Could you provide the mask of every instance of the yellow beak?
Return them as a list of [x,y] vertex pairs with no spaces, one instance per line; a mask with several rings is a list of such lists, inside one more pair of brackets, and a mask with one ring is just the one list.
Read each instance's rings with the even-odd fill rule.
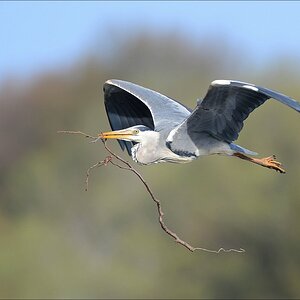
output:
[[129,130],[125,129],[124,130],[120,130],[107,132],[101,133],[98,136],[102,139],[125,139],[129,138],[134,135],[134,134],[133,130]]

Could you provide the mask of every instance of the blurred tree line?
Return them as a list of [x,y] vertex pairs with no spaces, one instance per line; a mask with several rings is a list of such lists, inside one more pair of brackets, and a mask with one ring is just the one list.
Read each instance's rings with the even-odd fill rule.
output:
[[[299,65],[290,58],[278,58],[262,69],[247,58],[247,53],[230,45],[225,38],[208,36],[196,42],[174,33],[155,35],[145,31],[126,40],[116,37],[110,54],[102,52],[103,41],[97,41],[93,50],[69,67],[62,66],[54,71],[47,71],[27,80],[11,77],[0,83],[0,226],[1,236],[0,259],[0,298],[90,297],[106,298],[300,298],[300,220],[299,115],[275,101],[269,101],[248,117],[238,143],[263,155],[276,154],[287,170],[286,176],[233,158],[216,156],[202,158],[192,164],[177,165],[165,164],[138,168],[162,202],[167,225],[192,245],[211,249],[228,248],[245,248],[246,254],[210,254],[202,252],[191,253],[171,240],[159,227],[155,207],[142,185],[134,176],[110,167],[93,170],[89,191],[84,191],[85,171],[92,164],[104,158],[106,154],[101,143],[91,145],[82,137],[57,135],[57,130],[80,130],[93,134],[109,129],[103,103],[102,85],[106,79],[115,78],[131,81],[158,91],[194,108],[197,98],[204,97],[210,81],[217,79],[235,79],[256,83],[282,92],[300,100]],[[116,142],[111,142],[112,149],[121,153]]]

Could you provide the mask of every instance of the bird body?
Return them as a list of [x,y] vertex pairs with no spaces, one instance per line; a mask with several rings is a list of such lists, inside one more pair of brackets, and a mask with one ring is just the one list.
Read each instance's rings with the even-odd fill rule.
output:
[[212,82],[204,99],[197,102],[197,107],[193,110],[166,96],[154,91],[129,82],[118,80],[108,80],[104,85],[104,92],[105,106],[111,127],[113,131],[100,134],[103,139],[114,138],[118,140],[122,149],[126,148],[129,154],[135,162],[145,165],[162,162],[171,162],[179,163],[190,162],[201,156],[216,154],[235,156],[272,169],[284,173],[280,163],[276,161],[274,157],[269,157],[260,159],[248,157],[258,154],[233,143],[238,137],[239,133],[243,127],[243,122],[253,110],[270,98],[274,99],[300,112],[300,104],[291,98],[275,91],[244,82],[228,80],[216,80]]
[[[181,156],[177,154],[172,151],[165,145],[161,142],[161,138],[159,133],[154,132],[150,132],[146,133],[147,136],[144,141],[138,143],[131,148],[131,155],[134,161],[138,163],[143,165],[147,165],[155,163],[166,162],[180,163],[189,162],[196,157],[191,157]],[[147,138],[151,138],[151,142],[149,139]],[[159,147],[160,144],[163,147]]]
[[[131,155],[133,160],[137,163],[143,165],[148,165],[154,163],[166,162],[177,163],[188,163],[201,156],[216,154],[233,155],[233,153],[238,152],[247,154],[256,155],[256,153],[234,144],[233,143],[229,144],[204,135],[200,142],[198,143],[198,147],[195,146],[193,152],[187,152],[179,151],[173,152],[168,146],[168,140],[166,143],[165,135],[159,132],[151,131],[150,129],[140,134],[143,138],[131,148]],[[170,132],[168,136],[171,136],[172,132]]]

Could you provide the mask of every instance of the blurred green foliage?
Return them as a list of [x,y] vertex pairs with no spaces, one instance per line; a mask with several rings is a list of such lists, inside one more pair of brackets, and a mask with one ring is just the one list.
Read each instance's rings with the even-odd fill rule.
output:
[[[203,252],[191,253],[171,240],[160,228],[155,207],[142,185],[132,174],[110,167],[93,170],[89,191],[84,191],[85,171],[92,164],[104,158],[106,154],[101,143],[91,145],[82,137],[57,135],[56,130],[80,130],[94,134],[109,127],[103,104],[102,85],[106,79],[115,78],[131,81],[159,91],[194,108],[196,99],[204,96],[211,80],[224,78],[248,81],[278,90],[300,100],[299,69],[283,58],[262,70],[245,68],[245,56],[240,55],[237,49],[231,49],[224,39],[210,38],[196,44],[172,33],[159,36],[144,32],[128,41],[123,38],[113,56],[104,59],[99,46],[91,56],[83,58],[71,67],[51,72],[46,72],[26,82],[13,77],[1,83],[0,100],[0,229],[1,235],[0,258],[0,298],[47,298],[51,297],[90,298],[300,298],[300,180],[299,156],[300,146],[300,115],[274,101],[268,102],[251,114],[237,143],[265,155],[276,154],[287,170],[285,176],[234,158],[215,156],[202,158],[195,162],[183,165],[163,164],[145,167],[138,167],[164,206],[166,224],[192,245],[211,249],[228,248],[245,248],[247,253],[211,254]],[[122,153],[115,141],[109,144],[117,152]]]

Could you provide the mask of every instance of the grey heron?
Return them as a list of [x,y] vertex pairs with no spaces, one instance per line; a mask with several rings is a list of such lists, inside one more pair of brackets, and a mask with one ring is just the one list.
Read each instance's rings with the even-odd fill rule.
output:
[[253,110],[269,99],[272,98],[300,112],[300,103],[289,97],[276,91],[245,82],[229,80],[216,80],[211,83],[204,99],[197,102],[196,108],[192,110],[177,101],[157,92],[130,82],[113,79],[105,82],[103,87],[104,93],[104,103],[112,131],[99,134],[100,138],[107,139],[117,139],[122,149],[126,149],[134,161],[143,165],[162,162],[168,162],[179,163],[192,161],[200,156],[218,154],[234,156],[277,171],[281,173],[286,173],[280,162],[276,161],[274,156],[259,158],[252,157],[258,154],[234,143],[243,127],[243,122]]

